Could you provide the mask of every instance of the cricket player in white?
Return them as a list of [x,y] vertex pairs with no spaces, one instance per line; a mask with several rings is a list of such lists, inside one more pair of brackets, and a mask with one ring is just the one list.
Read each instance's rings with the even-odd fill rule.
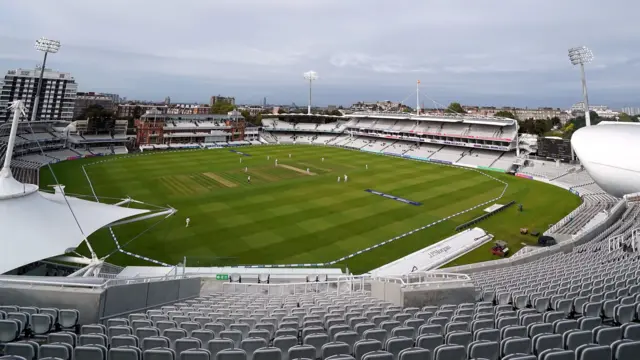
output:
[[270,156],[267,156],[267,160],[270,160]]
[[251,183],[251,176],[248,176],[247,181],[249,183]]
[[322,159],[322,162],[324,162],[324,156]]
[[308,167],[307,170],[308,175],[310,172]]
[[187,217],[186,220],[186,226],[184,227],[189,227],[190,220],[191,219]]
[[240,163],[242,163],[242,158],[240,158]]
[[344,182],[347,182],[348,181],[348,177],[345,173],[344,178]]
[[248,167],[245,167],[245,172],[249,171],[248,170]]
[[368,170],[368,164],[366,164],[365,167],[366,170]]
[[289,154],[289,158],[291,158],[291,154]]
[[339,183],[341,179],[340,175],[339,177],[338,175],[337,182]]
[[275,162],[275,166],[278,166],[278,161],[276,158]]

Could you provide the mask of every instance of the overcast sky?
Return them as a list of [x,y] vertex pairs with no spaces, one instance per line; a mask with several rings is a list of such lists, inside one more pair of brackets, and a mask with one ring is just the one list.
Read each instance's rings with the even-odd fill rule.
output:
[[229,0],[0,0],[0,73],[12,68],[35,66],[42,57],[33,47],[34,40],[42,36],[61,40],[61,51],[51,57],[47,67],[73,73],[81,91],[114,92],[132,99],[162,100],[169,95],[173,101],[206,102],[212,94],[234,95],[239,103],[260,103],[265,95],[270,103],[306,105],[308,88],[302,76],[305,71],[316,70],[320,77],[314,84],[314,104],[348,104],[355,101],[393,100],[415,105],[415,80],[421,80],[421,100],[428,107],[456,100],[466,104],[567,107],[581,98],[579,70],[571,66],[567,56],[569,46],[589,45],[596,57],[587,70],[591,103],[614,106],[640,105],[640,0]]

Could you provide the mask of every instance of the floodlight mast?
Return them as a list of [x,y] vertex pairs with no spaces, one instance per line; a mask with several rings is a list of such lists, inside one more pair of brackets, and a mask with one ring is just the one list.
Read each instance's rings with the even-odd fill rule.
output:
[[569,57],[572,65],[580,65],[582,87],[583,97],[583,101],[585,116],[585,120],[586,126],[591,126],[590,117],[590,113],[586,80],[584,65],[591,62],[593,59],[593,54],[590,49],[584,46],[579,47],[575,47],[568,50]]
[[309,71],[303,74],[305,79],[309,81],[309,91],[308,110],[308,115],[311,115],[312,94],[312,82],[318,78],[318,74],[314,71]]
[[56,40],[51,40],[43,37],[37,40],[35,44],[35,48],[39,51],[44,52],[44,57],[41,69],[33,106],[32,111],[31,117],[31,121],[36,121],[37,114],[38,112],[39,100],[47,58],[48,53],[57,53],[60,47],[60,42]]

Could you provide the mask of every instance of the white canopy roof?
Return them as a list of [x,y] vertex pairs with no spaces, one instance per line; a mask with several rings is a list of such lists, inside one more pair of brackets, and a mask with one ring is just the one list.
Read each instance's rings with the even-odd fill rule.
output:
[[[24,189],[20,195],[14,193],[13,196],[0,196],[0,228],[2,232],[0,239],[0,274],[30,263],[62,254],[77,247],[85,238],[97,230],[119,220],[133,216],[149,212],[148,210],[121,207],[114,205],[98,203],[67,196],[68,206],[63,195],[62,188],[57,188],[55,194],[36,191],[36,186],[29,184],[22,184],[9,177],[0,179],[0,190],[7,190],[13,188]],[[69,205],[73,211],[83,231],[81,232],[70,210]]]

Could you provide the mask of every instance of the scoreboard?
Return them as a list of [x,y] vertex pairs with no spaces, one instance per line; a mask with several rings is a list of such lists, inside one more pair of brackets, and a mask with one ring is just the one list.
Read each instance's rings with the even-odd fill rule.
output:
[[542,137],[538,139],[538,148],[537,152],[540,157],[564,161],[565,162],[570,162],[572,159],[572,153],[570,141],[565,139],[550,137]]

